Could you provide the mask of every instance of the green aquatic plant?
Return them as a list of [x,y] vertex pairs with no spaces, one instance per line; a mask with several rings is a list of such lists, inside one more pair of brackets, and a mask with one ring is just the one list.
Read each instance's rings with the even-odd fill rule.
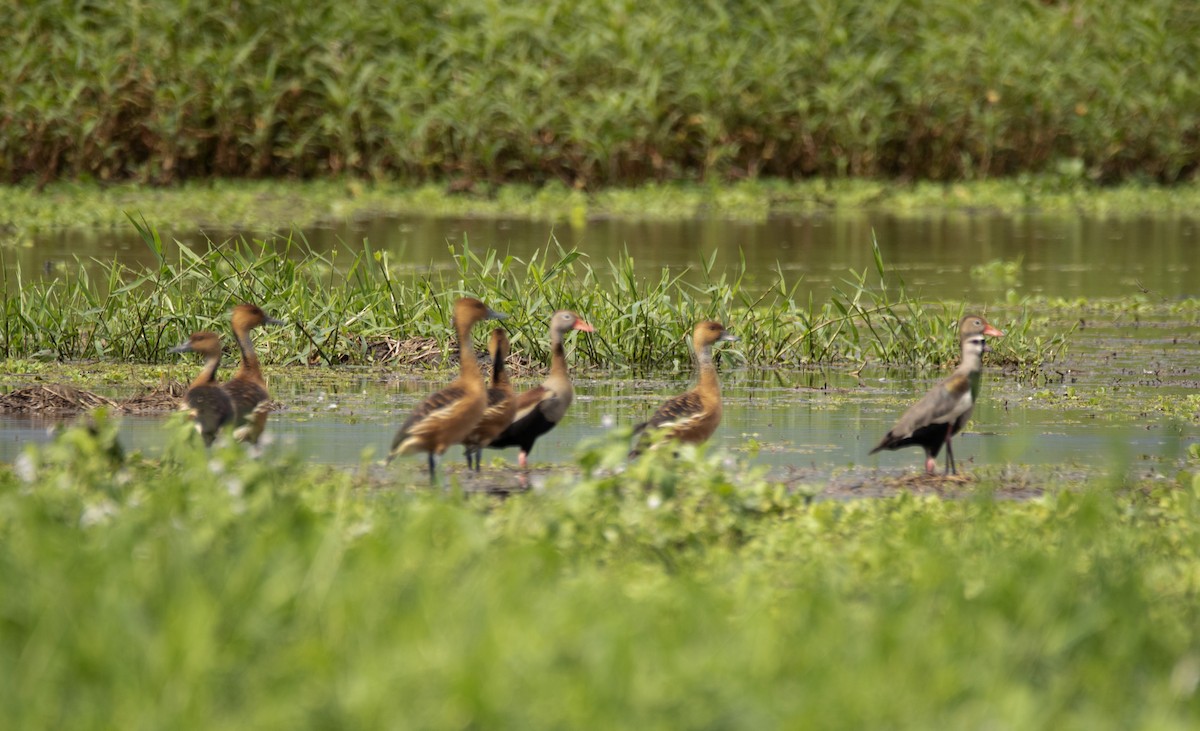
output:
[[1167,416],[1188,420],[1200,422],[1200,394],[1192,393],[1181,396],[1157,396],[1152,409]]
[[465,0],[407,6],[392,13],[325,0],[267,6],[144,0],[131,8],[93,4],[14,4],[3,20],[13,42],[0,46],[0,66],[13,71],[0,79],[0,169],[6,179],[41,184],[57,179],[132,180],[157,184],[207,178],[358,176],[365,179],[453,179],[456,189],[485,198],[498,181],[560,181],[564,188],[661,181],[825,176],[945,181],[1024,175],[1017,199],[1028,206],[1069,186],[1128,180],[1182,181],[1193,174],[1200,91],[1185,82],[1200,44],[1200,20],[1186,2],[1112,2],[1083,7],[1051,2],[977,4],[968,13],[954,0],[878,6],[869,2],[779,2],[767,8],[696,7],[686,1],[565,7],[560,0],[486,4]]
[[[451,246],[455,270],[401,268],[366,239],[361,246],[316,252],[300,234],[266,239],[211,242],[199,252],[182,245],[172,258],[157,228],[136,219],[133,224],[156,261],[145,267],[82,261],[55,279],[27,279],[19,267],[4,270],[4,305],[0,347],[6,357],[161,362],[168,349],[196,330],[222,330],[233,305],[250,301],[291,325],[262,334],[262,361],[279,364],[369,364],[394,359],[400,343],[428,337],[439,345],[442,363],[449,358],[450,301],[468,293],[513,316],[506,323],[515,351],[534,361],[545,361],[545,317],[556,308],[574,309],[601,326],[597,335],[575,338],[576,359],[585,365],[613,369],[690,368],[687,336],[697,320],[714,318],[726,323],[742,340],[720,357],[755,366],[796,366],[814,363],[878,361],[887,364],[939,364],[955,359],[953,329],[965,303],[929,303],[912,297],[888,270],[874,240],[874,273],[851,271],[828,302],[797,302],[798,281],[788,279],[780,267],[771,283],[750,285],[744,259],[733,269],[717,272],[715,251],[696,272],[661,271],[659,277],[642,277],[629,253],[600,264],[554,240],[527,259],[474,249],[467,241]],[[999,359],[1037,367],[1056,356],[1066,342],[1064,334],[1037,331],[1028,318],[1000,344]]]
[[1022,268],[1022,256],[1014,260],[1007,261],[998,259],[972,266],[970,270],[971,277],[993,287],[1012,287],[1020,284]]
[[60,728],[367,727],[390,721],[415,726],[682,728],[842,727],[947,728],[1055,726],[1097,728],[1189,728],[1200,709],[1195,670],[1200,666],[1200,484],[1189,480],[1074,485],[1031,500],[1005,500],[987,476],[951,500],[894,490],[879,499],[812,500],[713,450],[686,449],[625,465],[626,433],[580,446],[577,470],[506,498],[428,490],[373,477],[370,468],[328,470],[275,450],[250,460],[235,446],[204,450],[181,418],[161,459],[111,451],[112,422],[73,427],[0,471],[0,701],[10,728]]
[[580,190],[559,185],[532,186],[515,183],[498,187],[492,195],[462,195],[444,183],[405,183],[387,180],[360,181],[339,179],[187,182],[166,188],[132,184],[56,183],[44,187],[0,185],[0,210],[4,210],[4,229],[0,229],[0,249],[33,246],[36,232],[61,229],[112,231],[128,225],[126,211],[153,211],[155,224],[164,231],[239,230],[250,236],[292,228],[303,230],[319,224],[391,216],[489,217],[563,222],[574,228],[588,221],[616,217],[635,220],[686,220],[700,216],[765,221],[769,215],[808,215],[838,211],[884,211],[900,216],[983,210],[1017,215],[1031,210],[1107,218],[1146,216],[1181,219],[1200,207],[1200,185],[1153,187],[1135,183],[1101,188],[1082,186],[1077,191],[1045,192],[1030,200],[1022,196],[1021,182],[1010,180],[971,181],[951,186],[865,180],[740,180],[714,185],[680,182]]

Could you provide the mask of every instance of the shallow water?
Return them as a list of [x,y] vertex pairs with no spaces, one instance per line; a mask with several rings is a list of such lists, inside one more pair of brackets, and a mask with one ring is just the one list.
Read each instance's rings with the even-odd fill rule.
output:
[[[1085,328],[1070,355],[1051,369],[1051,383],[1033,386],[991,367],[985,374],[983,395],[970,430],[955,440],[957,461],[965,472],[979,465],[1014,465],[1097,474],[1115,466],[1147,473],[1172,473],[1181,463],[1188,444],[1200,441],[1200,414],[1165,415],[1150,407],[1159,399],[1182,399],[1197,392],[1200,334],[1190,327],[1114,326]],[[737,458],[770,467],[776,476],[797,468],[818,482],[843,474],[904,474],[919,470],[924,457],[918,447],[868,456],[868,451],[909,404],[944,374],[867,368],[856,378],[846,368],[758,371],[726,367],[722,373],[726,415],[712,443]],[[398,425],[425,394],[448,381],[405,377],[382,370],[352,370],[328,381],[317,375],[273,377],[272,394],[283,406],[269,421],[269,449],[298,452],[312,461],[350,465],[382,458]],[[686,372],[647,379],[576,373],[576,401],[564,422],[537,443],[531,461],[544,467],[569,463],[581,442],[602,437],[615,425],[632,424],[646,417],[663,398],[691,387],[692,375]],[[54,419],[0,416],[0,459],[13,460],[26,442],[46,440]],[[164,441],[163,416],[124,417],[122,438],[126,447],[155,453]],[[425,459],[411,456],[389,466],[398,480],[421,479]],[[515,465],[516,451],[487,450],[484,457],[489,469]],[[446,458],[454,471],[461,471],[461,448],[454,448]],[[537,383],[534,377],[517,383],[518,390]]]
[[[803,278],[800,296],[824,297],[850,270],[873,270],[872,235],[877,239],[890,273],[900,276],[913,292],[932,299],[956,299],[982,303],[1003,297],[1009,291],[1075,298],[1122,297],[1148,290],[1167,299],[1195,295],[1200,277],[1195,251],[1200,241],[1200,218],[1096,218],[1040,215],[1008,216],[984,213],[953,213],[917,216],[863,212],[774,217],[761,223],[705,218],[681,221],[595,220],[580,228],[546,222],[463,218],[378,218],[304,230],[303,236],[316,250],[361,249],[365,237],[376,250],[390,251],[391,260],[414,270],[452,267],[449,245],[468,241],[475,250],[490,248],[525,259],[555,239],[566,248],[577,247],[599,266],[629,250],[642,272],[650,276],[663,268],[698,268],[715,250],[717,271],[733,269],[744,255],[750,276],[764,284],[774,281],[776,262],[790,279]],[[32,247],[5,252],[9,269],[19,265],[26,276],[58,273],[74,265],[74,257],[146,265],[154,260],[134,230],[99,233],[49,232],[34,239]],[[974,266],[995,262],[1021,262],[1016,275],[970,274]],[[191,246],[206,246],[205,234],[165,232],[164,239],[176,238]],[[209,231],[207,237],[220,243],[238,232]]]
[[[488,246],[526,258],[555,238],[565,246],[577,246],[598,264],[628,249],[648,276],[662,267],[695,267],[715,249],[717,271],[735,266],[743,253],[751,276],[767,283],[777,262],[788,276],[801,276],[818,299],[851,270],[873,269],[870,241],[874,231],[889,269],[927,299],[959,299],[984,307],[1013,295],[1043,294],[1073,298],[1118,298],[1144,293],[1167,300],[1200,295],[1200,274],[1196,265],[1197,222],[1189,219],[1099,219],[954,213],[921,217],[857,213],[778,218],[761,223],[709,220],[669,222],[593,221],[580,230],[538,222],[477,219],[377,219],[304,232],[314,248],[359,247],[364,237],[412,269],[451,266],[447,243],[468,240],[477,251]],[[1046,370],[1048,383],[1033,386],[990,367],[971,431],[956,440],[956,457],[963,466],[1005,464],[1095,472],[1115,463],[1151,472],[1173,470],[1200,432],[1200,413],[1165,416],[1154,405],[1160,399],[1179,401],[1200,392],[1200,338],[1194,325],[1181,320],[1116,317],[1083,324],[1071,337],[1067,358]],[[748,371],[722,366],[727,410],[714,445],[777,472],[800,469],[814,480],[866,470],[898,475],[921,468],[922,454],[917,447],[868,457],[866,453],[908,405],[944,374],[867,369],[856,378],[847,367],[807,371]],[[283,409],[270,417],[271,449],[294,450],[315,461],[350,465],[385,455],[395,428],[419,399],[445,382],[380,371],[344,371],[337,379],[322,379],[318,373],[273,378],[270,388]],[[601,436],[614,424],[630,424],[645,418],[662,398],[691,387],[690,371],[644,379],[576,373],[577,401],[563,424],[537,443],[531,460],[542,465],[565,464],[582,441]],[[132,231],[101,234],[56,233],[8,256],[6,262],[36,276],[55,276],[75,256],[148,263],[149,254]],[[0,458],[11,461],[27,442],[44,441],[55,420],[0,414]],[[125,417],[122,437],[128,447],[154,452],[163,441],[162,417]],[[1019,262],[1014,273],[970,274],[973,266],[994,261]],[[421,474],[424,460],[410,457],[389,467],[397,476]],[[516,452],[487,451],[484,460],[515,463]],[[0,380],[0,388],[22,386],[16,376]],[[459,470],[461,450],[456,448],[448,458]],[[183,240],[202,245],[203,236],[191,235]]]

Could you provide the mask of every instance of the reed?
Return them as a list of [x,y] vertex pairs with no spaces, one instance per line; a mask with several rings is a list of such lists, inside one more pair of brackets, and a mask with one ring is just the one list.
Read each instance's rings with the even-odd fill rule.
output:
[[[554,309],[569,308],[600,324],[596,336],[575,338],[575,359],[581,366],[611,369],[690,369],[688,336],[695,321],[713,317],[730,324],[743,340],[720,355],[736,363],[764,367],[871,361],[899,365],[941,364],[956,359],[954,326],[965,304],[923,302],[910,296],[899,279],[889,273],[875,244],[875,272],[850,272],[828,302],[797,302],[798,281],[789,281],[781,269],[769,284],[749,284],[744,262],[727,271],[716,271],[714,254],[696,271],[642,277],[629,253],[601,264],[554,241],[526,260],[472,248],[466,241],[452,247],[454,271],[402,269],[369,243],[318,253],[300,234],[269,240],[232,239],[197,252],[183,246],[171,259],[156,228],[138,220],[133,223],[157,262],[141,269],[115,263],[77,261],[75,268],[54,278],[27,278],[19,268],[5,269],[1,352],[8,358],[93,359],[156,363],[193,330],[224,329],[228,311],[238,302],[253,301],[292,324],[260,334],[262,360],[277,364],[374,364],[395,342],[415,338],[437,338],[449,357],[450,302],[463,294],[477,295],[511,316],[506,322],[515,353],[537,362],[547,361],[546,318]],[[1041,367],[1065,348],[1065,333],[1037,332],[1028,324],[998,345],[998,362]]]

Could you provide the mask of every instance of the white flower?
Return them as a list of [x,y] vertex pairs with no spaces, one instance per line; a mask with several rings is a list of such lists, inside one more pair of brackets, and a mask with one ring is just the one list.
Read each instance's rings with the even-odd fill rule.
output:
[[1200,684],[1200,658],[1194,655],[1186,655],[1179,659],[1172,670],[1169,683],[1172,691],[1177,697],[1187,697],[1193,695]]
[[32,456],[27,452],[23,452],[14,462],[14,471],[20,480],[26,483],[31,483],[36,479],[37,473],[36,463]]
[[371,532],[373,525],[371,521],[367,520],[363,520],[358,522],[357,522],[347,528],[347,537],[350,539],[354,539],[367,534]]
[[651,494],[647,500],[647,504],[650,509],[655,509],[659,508],[662,504],[662,499],[660,495],[656,494]]
[[84,528],[104,522],[117,513],[117,506],[109,500],[105,500],[98,503],[88,505],[84,510],[80,518],[80,523]]

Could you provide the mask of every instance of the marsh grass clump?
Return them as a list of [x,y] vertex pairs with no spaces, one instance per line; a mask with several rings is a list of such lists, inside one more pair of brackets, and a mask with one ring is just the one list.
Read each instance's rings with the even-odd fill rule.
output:
[[899,493],[871,500],[810,500],[711,450],[654,455],[619,474],[627,433],[580,447],[580,474],[504,500],[380,483],[366,472],[315,467],[277,451],[249,461],[235,444],[206,451],[182,417],[172,425],[172,442],[159,460],[114,449],[115,424],[102,418],[68,430],[0,471],[0,699],[11,728],[63,728],[366,727],[397,718],[415,726],[669,728],[790,726],[927,728],[1036,727],[1052,716],[1057,726],[1088,728],[1188,728],[1200,709],[1195,680],[1200,642],[1200,500],[1194,475],[1148,484],[1100,481],[1026,501],[999,500],[985,478],[971,494],[950,500]]
[[[597,334],[574,339],[575,360],[585,366],[609,369],[681,369],[689,364],[688,336],[695,322],[712,318],[731,323],[743,340],[720,356],[734,362],[763,367],[869,361],[901,365],[938,364],[953,361],[954,326],[965,305],[919,301],[887,269],[874,240],[874,271],[850,272],[827,302],[798,301],[799,280],[790,280],[779,267],[769,283],[749,282],[744,261],[730,271],[716,271],[716,251],[695,271],[673,272],[665,267],[657,277],[641,276],[630,253],[599,264],[554,240],[526,260],[491,250],[477,251],[466,241],[450,247],[456,264],[452,271],[403,269],[365,240],[360,247],[318,252],[299,234],[264,240],[233,239],[196,252],[181,245],[177,257],[169,257],[159,232],[143,220],[133,222],[157,263],[139,268],[116,263],[78,261],[73,269],[53,279],[27,278],[19,267],[4,273],[0,347],[7,358],[82,359],[158,362],[191,331],[227,329],[228,312],[240,302],[255,302],[291,324],[263,334],[261,358],[268,364],[371,364],[412,350],[422,363],[450,364],[450,302],[459,295],[477,296],[512,315],[506,322],[514,352],[533,363],[546,362],[545,317],[555,309],[570,309],[602,324]],[[1037,366],[1054,358],[1065,345],[1064,335],[1036,333],[1022,314],[1023,325],[1000,344],[1000,361]],[[440,348],[441,358],[431,357],[430,348]]]

